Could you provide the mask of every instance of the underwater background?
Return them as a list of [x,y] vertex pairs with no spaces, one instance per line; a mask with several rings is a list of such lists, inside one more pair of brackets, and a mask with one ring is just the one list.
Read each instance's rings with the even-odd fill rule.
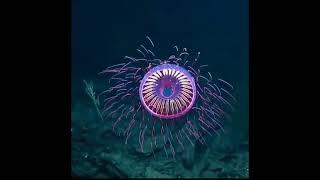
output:
[[[72,64],[72,98],[71,161],[73,177],[113,178],[120,177],[147,177],[151,178],[162,177],[184,178],[191,177],[249,177],[248,133],[249,109],[249,7],[248,0],[216,0],[188,1],[184,0],[158,1],[144,1],[122,0],[115,1],[93,0],[72,0],[72,21],[71,34],[72,42],[71,46]],[[164,158],[154,158],[137,151],[129,145],[125,145],[124,139],[113,134],[111,125],[106,122],[101,122],[93,103],[86,93],[83,80],[92,81],[94,88],[101,92],[105,88],[106,77],[97,74],[108,66],[124,62],[123,57],[127,55],[136,55],[136,47],[145,42],[145,36],[149,36],[157,47],[157,55],[164,58],[170,56],[175,45],[181,48],[186,48],[195,54],[200,50],[201,54],[199,61],[210,66],[207,68],[215,78],[222,78],[232,84],[235,88],[233,95],[237,98],[238,104],[235,111],[231,114],[233,121],[225,126],[226,132],[219,137],[213,138],[209,148],[205,150],[196,147],[189,155],[188,161],[174,161]]]

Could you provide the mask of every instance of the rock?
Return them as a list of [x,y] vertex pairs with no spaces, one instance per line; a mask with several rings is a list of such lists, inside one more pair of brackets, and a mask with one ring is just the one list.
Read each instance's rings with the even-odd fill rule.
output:
[[144,172],[145,165],[144,163],[137,161],[131,156],[128,153],[127,149],[121,149],[121,151],[116,151],[116,150],[111,153],[102,152],[100,156],[101,160],[102,158],[104,162],[105,160],[105,164],[108,163],[112,164],[117,171],[121,172],[122,176],[131,177],[141,177],[143,171]]
[[75,165],[75,163],[72,167],[72,174],[76,177],[95,177],[96,174],[98,170],[97,167],[93,166],[92,164],[87,161],[83,161],[81,164]]
[[157,171],[156,171],[150,167],[148,167],[146,168],[145,177],[150,178],[175,178],[175,177],[167,175],[168,174],[163,174]]
[[238,157],[234,154],[226,154],[225,156],[219,159],[219,161],[223,161],[227,163],[231,161],[236,159]]
[[151,161],[148,167],[150,167],[154,170],[162,174],[173,175],[173,177],[175,173],[177,173],[184,174],[177,171],[180,169],[183,169],[178,167],[181,165],[173,161],[172,159],[164,160],[158,159],[160,160],[152,161]]
[[102,169],[107,172],[109,176],[116,178],[123,178],[128,177],[128,174],[123,171],[119,165],[118,161],[117,160],[121,157],[117,156],[113,157],[113,155],[105,152],[102,152],[100,156],[100,160],[102,161],[101,165],[101,169]]
[[235,151],[236,149],[231,139],[225,134],[221,134],[221,136],[219,137],[214,138],[212,143],[211,145],[211,149],[219,153],[231,153]]
[[186,146],[188,147],[184,149],[186,150],[182,153],[182,161],[183,167],[189,170],[192,170],[194,163],[194,152],[195,150],[193,146]]
[[141,146],[139,142],[139,135],[138,133],[133,133],[128,141],[128,144],[132,147],[134,148],[130,149],[136,151],[131,153],[141,156],[142,159],[153,156],[153,154],[159,152],[159,151],[163,151],[163,147],[164,145],[162,136],[159,135],[155,136],[157,145],[155,147],[155,143],[154,140],[150,134],[150,136],[148,135],[144,137],[143,149]]
[[194,157],[195,161],[199,162],[199,161],[203,160],[202,159],[206,154],[209,149],[208,148],[206,145],[202,145],[198,140],[195,144],[194,151],[195,151],[194,153]]

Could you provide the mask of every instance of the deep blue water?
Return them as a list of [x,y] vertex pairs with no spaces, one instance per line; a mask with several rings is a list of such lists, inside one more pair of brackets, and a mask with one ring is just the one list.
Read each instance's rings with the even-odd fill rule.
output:
[[210,72],[216,77],[221,77],[234,85],[235,89],[234,95],[238,99],[239,105],[236,112],[233,115],[232,132],[231,139],[238,140],[239,135],[247,136],[248,132],[248,119],[249,47],[249,19],[248,0],[222,0],[216,1],[212,0],[194,1],[179,0],[161,1],[144,1],[122,0],[107,1],[99,0],[72,0],[72,101],[73,111],[75,105],[82,102],[86,97],[83,86],[82,79],[89,79],[93,80],[97,77],[97,73],[105,67],[123,62],[122,58],[127,55],[132,55],[136,54],[136,48],[144,41],[146,36],[150,37],[158,48],[157,54],[164,58],[169,56],[173,49],[174,45],[187,48],[189,52],[197,53],[199,51],[201,52],[200,61],[204,64],[208,64]]

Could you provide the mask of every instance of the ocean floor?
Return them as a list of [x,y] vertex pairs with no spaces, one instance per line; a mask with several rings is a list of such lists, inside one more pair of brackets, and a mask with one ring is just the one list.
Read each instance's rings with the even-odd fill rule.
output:
[[248,134],[248,133],[241,134],[236,143],[227,134],[223,134],[219,137],[217,136],[210,139],[210,144],[206,147],[200,147],[197,143],[194,147],[190,146],[188,150],[187,156],[177,153],[175,160],[171,157],[167,158],[160,152],[153,154],[147,152],[143,153],[129,143],[126,146],[124,138],[118,136],[112,132],[112,121],[104,120],[100,119],[90,99],[84,95],[82,99],[75,100],[72,109],[72,127],[71,131],[72,139],[72,177],[79,177],[106,178],[164,178],[194,178],[198,177],[213,178],[247,178],[249,174]]

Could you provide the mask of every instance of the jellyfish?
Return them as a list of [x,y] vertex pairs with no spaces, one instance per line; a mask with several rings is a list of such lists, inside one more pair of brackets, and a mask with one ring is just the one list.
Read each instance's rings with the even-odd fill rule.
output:
[[137,144],[141,152],[148,151],[154,154],[160,150],[164,150],[167,157],[171,156],[175,159],[177,149],[183,150],[189,146],[193,146],[197,143],[204,145],[208,143],[205,137],[217,135],[224,131],[224,120],[231,117],[229,115],[234,109],[234,105],[237,101],[232,94],[234,87],[225,80],[218,78],[214,78],[210,72],[205,69],[209,66],[200,63],[200,52],[190,55],[186,48],[179,49],[178,46],[173,46],[173,53],[163,58],[159,57],[154,53],[157,49],[150,37],[146,36],[145,44],[141,44],[137,50],[137,57],[125,56],[122,63],[116,64],[103,69],[103,70],[97,74],[107,77],[108,88],[99,93],[96,100],[101,100],[100,117],[106,121],[112,121],[112,129],[114,133],[124,138],[124,143],[133,142]]

